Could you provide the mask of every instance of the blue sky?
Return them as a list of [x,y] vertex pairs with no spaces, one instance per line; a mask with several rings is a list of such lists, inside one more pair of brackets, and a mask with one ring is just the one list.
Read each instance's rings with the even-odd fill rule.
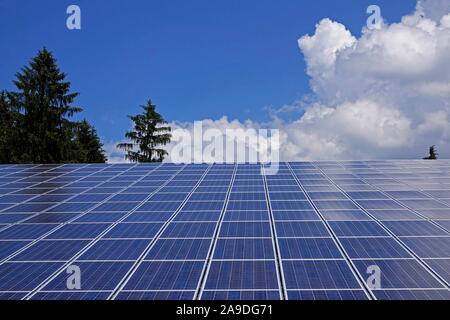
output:
[[[125,115],[139,113],[139,105],[152,98],[168,121],[189,121],[208,118],[217,119],[225,115],[232,119],[262,121],[270,120],[264,107],[271,106],[276,108],[294,101],[310,92],[304,59],[298,47],[297,39],[306,34],[313,34],[317,23],[323,18],[329,17],[344,24],[355,36],[359,36],[367,17],[365,11],[369,4],[379,4],[383,10],[383,17],[389,22],[399,21],[402,16],[415,10],[415,0],[387,1],[345,0],[334,1],[326,0],[262,0],[258,1],[212,0],[104,1],[0,0],[0,36],[2,43],[0,54],[0,89],[13,89],[11,82],[15,74],[43,45],[53,51],[62,70],[67,73],[73,89],[81,93],[77,103],[85,108],[83,115],[95,125],[104,141],[118,141],[131,125]],[[66,9],[69,4],[78,4],[82,11],[82,31],[70,31],[65,28]]]

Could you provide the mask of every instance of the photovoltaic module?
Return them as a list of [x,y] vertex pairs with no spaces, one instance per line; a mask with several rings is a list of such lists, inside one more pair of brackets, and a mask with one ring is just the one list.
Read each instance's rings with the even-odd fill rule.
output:
[[267,300],[430,299],[450,299],[450,161],[353,161],[349,162],[307,162],[281,163],[277,175],[264,175],[264,165],[253,164],[176,165],[172,164],[48,165],[0,165],[0,300],[70,299],[163,300]]

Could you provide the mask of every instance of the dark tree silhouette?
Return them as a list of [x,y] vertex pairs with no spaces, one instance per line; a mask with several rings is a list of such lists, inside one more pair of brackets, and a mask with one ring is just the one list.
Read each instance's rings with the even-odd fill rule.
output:
[[107,159],[103,150],[103,145],[100,141],[97,132],[94,127],[89,124],[87,120],[82,120],[84,121],[79,122],[75,129],[74,136],[74,153],[73,158],[76,162],[81,163],[105,163]]
[[73,125],[68,119],[76,113],[81,112],[81,108],[71,106],[79,93],[70,93],[70,83],[65,81],[66,75],[60,71],[52,54],[44,47],[31,62],[29,66],[22,68],[21,72],[16,74],[17,80],[13,81],[19,91],[18,96],[21,110],[24,115],[23,128],[26,134],[23,149],[23,162],[40,163],[60,163],[64,161],[70,148],[69,143]]
[[23,122],[23,117],[18,110],[14,95],[4,91],[0,93],[0,163],[16,163],[20,157],[21,135],[20,129]]
[[56,60],[51,52],[44,48],[31,61],[29,65],[24,67],[16,75],[14,83],[17,88],[17,92],[2,92],[0,96],[0,162],[5,163],[41,163],[94,162],[106,162],[102,147],[94,128],[84,122],[75,122],[68,120],[83,109],[72,105],[78,94],[70,92],[70,83],[65,81],[66,75],[59,70]]
[[162,162],[168,154],[167,151],[159,147],[169,144],[172,138],[171,129],[161,115],[156,111],[156,107],[150,99],[146,105],[142,106],[143,110],[143,114],[128,117],[134,122],[134,130],[126,133],[125,136],[132,143],[122,143],[117,145],[118,148],[127,152],[126,159],[132,162],[139,163],[158,162]]
[[439,155],[437,152],[436,148],[434,145],[429,148],[429,156],[422,159],[427,160],[436,160],[438,159],[438,155]]

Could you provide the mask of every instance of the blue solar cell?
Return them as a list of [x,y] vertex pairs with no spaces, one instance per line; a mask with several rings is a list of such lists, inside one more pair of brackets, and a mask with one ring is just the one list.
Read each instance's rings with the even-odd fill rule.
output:
[[55,203],[62,202],[66,200],[71,197],[73,196],[69,195],[42,195],[35,198],[29,200],[28,203]]
[[111,225],[108,224],[68,224],[63,226],[46,237],[46,239],[93,239],[100,235],[104,231]]
[[[231,201],[264,201],[266,200],[266,196],[264,192],[256,193],[257,192],[253,192],[249,193],[231,193],[230,198]],[[222,200],[221,198],[222,201],[225,197]]]
[[332,221],[328,223],[338,237],[344,237],[357,236],[361,237],[374,236],[388,236],[389,234],[381,227],[375,222],[367,221]]
[[278,283],[276,275],[276,271],[275,262],[271,261],[213,261],[206,282],[206,290],[229,290],[252,289],[260,290],[269,289],[278,289]]
[[130,300],[134,301],[138,300],[143,301],[149,301],[170,300],[176,300],[185,301],[194,299],[195,291],[147,291],[141,292],[120,292],[115,300]]
[[105,213],[93,212],[89,212],[91,213],[81,215],[81,216],[74,221],[74,222],[81,223],[86,223],[90,222],[99,223],[110,223],[115,222],[122,218],[126,213],[113,212]]
[[241,211],[254,210],[258,211],[267,210],[267,203],[264,201],[229,201],[227,206],[228,210],[235,211]]
[[447,221],[435,221],[437,224],[444,228],[448,231],[450,232],[450,220],[445,220]]
[[337,200],[335,201],[329,200],[325,201],[314,201],[314,205],[320,210],[357,210],[359,209],[353,202],[345,200]]
[[420,237],[406,238],[402,238],[402,241],[421,258],[450,258],[450,237]]
[[312,261],[308,260],[300,261],[291,261],[283,261],[283,267],[286,285],[287,289],[301,289],[305,290],[318,289],[362,289],[346,262],[342,260],[330,260],[326,261],[322,260]]
[[[450,199],[450,190],[432,190],[430,191],[426,191],[425,193],[430,196],[439,199]],[[0,200],[1,202],[1,197]]]
[[328,221],[369,221],[374,220],[369,216],[363,211],[361,210],[320,210],[320,212],[324,219]]
[[315,220],[319,221],[321,220],[318,214],[314,211],[273,211],[273,216],[276,221],[310,221]]
[[[450,220],[450,210],[448,209],[418,209],[420,210],[416,210],[419,214],[429,219],[438,220]],[[409,220],[413,220],[415,219],[411,219]]]
[[189,262],[185,261],[165,262],[156,261],[152,262],[143,262],[133,274],[123,289],[129,291],[143,290],[150,291],[169,290],[173,291],[184,290],[196,290],[204,264],[204,262]]
[[50,203],[38,204],[31,204],[25,203],[27,204],[19,204],[15,206],[8,209],[4,210],[4,212],[9,213],[36,213],[44,211],[50,207],[54,206],[55,205]]
[[0,224],[7,224],[16,223],[23,220],[31,217],[33,215],[27,214],[0,214]]
[[281,200],[290,201],[294,201],[305,200],[307,199],[304,193],[302,192],[270,192],[270,197],[271,201]]
[[412,260],[362,260],[354,261],[354,263],[362,277],[367,277],[367,271],[369,266],[376,266],[380,268],[381,274],[381,289],[395,289],[404,288],[409,289],[420,288],[424,289],[443,288],[443,285],[438,282],[430,273],[415,260],[411,259]]
[[139,202],[107,202],[95,208],[93,211],[98,212],[127,212],[132,210],[138,206]]
[[181,202],[185,200],[187,198],[188,194],[189,193],[156,193],[150,198],[152,202],[157,201],[176,201]]
[[[80,268],[81,276],[81,290],[90,291],[101,291],[114,290],[121,280],[127,273],[133,264],[134,263],[128,262],[87,262],[75,261],[72,265]],[[46,291],[62,291],[67,290],[68,273],[66,271],[60,273],[49,283],[41,290]]]
[[30,199],[34,196],[30,195],[4,195],[0,197],[0,204],[9,204],[7,203],[16,204]]
[[[67,222],[75,218],[80,214],[77,213],[41,213],[31,218],[26,221],[28,223],[63,223]],[[0,221],[1,219],[1,214],[0,216]]]
[[307,301],[311,300],[326,301],[324,300],[331,301],[338,301],[361,300],[368,300],[368,297],[363,290],[351,290],[341,291],[335,290],[319,291],[315,290],[309,291],[292,291],[288,291],[288,296],[289,300],[300,300]]
[[223,222],[221,226],[219,237],[225,238],[244,237],[271,237],[271,231],[270,224],[266,222]]
[[0,241],[0,260],[7,258],[9,256],[25,246],[30,242],[22,241]]
[[268,221],[270,217],[269,216],[269,212],[267,211],[227,211],[224,217],[224,221]]
[[204,211],[196,212],[180,211],[176,216],[174,220],[174,221],[179,222],[197,221],[210,222],[217,222],[220,218],[221,212],[210,212]]
[[30,261],[41,261],[39,262],[48,261],[65,261],[70,259],[83,249],[89,242],[87,241],[73,241],[69,240],[59,241],[52,241],[42,240],[31,246],[25,250],[13,257],[10,261],[21,261],[25,262]]
[[25,292],[20,293],[16,292],[0,292],[0,301],[9,301],[7,300],[15,301],[20,300],[25,297],[27,293]]
[[173,212],[179,208],[182,202],[178,202],[174,201],[175,202],[148,202],[140,206],[137,211],[169,211]]
[[116,261],[135,260],[139,258],[149,244],[150,244],[151,240],[100,240],[87,250],[78,260],[105,261],[109,260]]
[[47,212],[73,212],[78,213],[85,212],[92,208],[97,204],[94,203],[64,203],[47,210]]
[[249,301],[253,301],[280,300],[280,295],[279,291],[204,291],[201,299],[205,301],[225,300],[232,301],[242,301],[240,300]]
[[379,290],[374,292],[376,298],[380,300],[421,300],[419,301],[428,300],[450,300],[450,291],[446,290]]
[[[269,184],[268,189],[271,192],[269,193],[290,192],[298,192],[300,191],[300,187],[298,185],[280,186],[270,186]],[[257,192],[264,192],[264,188],[262,187],[253,191]],[[233,188],[233,192],[239,192],[240,190],[241,189]]]
[[213,234],[216,227],[216,223],[172,223],[167,226],[166,230],[162,233],[161,237],[164,238],[212,238]]
[[330,238],[319,238],[315,239],[311,238],[291,238],[287,239],[278,239],[280,250],[281,258],[284,259],[341,259],[343,258],[337,246],[334,241]]
[[222,210],[224,203],[220,201],[210,201],[208,202],[188,202],[183,206],[183,210],[186,211],[218,211]]
[[447,205],[434,200],[401,200],[400,202],[404,205],[414,210],[427,209],[450,209],[450,207]]
[[382,193],[380,192],[370,192],[364,191],[366,192],[359,191],[357,192],[348,192],[349,197],[356,200],[370,200],[377,199],[381,200],[384,199],[388,199],[388,197]]
[[397,241],[392,238],[341,238],[340,241],[350,258],[410,258],[412,257]]
[[416,191],[388,191],[387,194],[392,197],[399,200],[404,199],[426,199],[427,197],[426,195],[420,192]]
[[189,199],[191,201],[224,201],[227,195],[226,193],[193,193]]
[[383,224],[392,231],[395,235],[400,236],[439,236],[439,235],[443,236],[448,235],[448,233],[437,227],[427,221],[384,221]]
[[344,193],[340,192],[308,192],[309,197],[313,200],[347,200],[347,198]]
[[426,260],[426,263],[436,272],[448,283],[450,282],[450,259],[428,259],[430,260]]
[[216,246],[213,257],[215,259],[225,260],[244,259],[253,260],[258,259],[265,260],[274,259],[275,257],[273,251],[273,244],[271,239],[219,239]]
[[20,225],[15,225],[0,232],[0,239],[9,240],[26,240],[28,239],[33,240],[40,237],[56,227],[56,224],[18,224]]
[[152,239],[157,233],[163,224],[161,223],[119,223],[108,232],[103,238],[110,239],[114,239],[114,238],[118,239],[122,238],[123,239]]
[[206,259],[209,249],[211,245],[211,240],[191,239],[186,239],[181,241],[172,239],[159,239],[154,245],[150,251],[145,257],[145,260],[202,260]]
[[313,209],[311,205],[308,201],[271,201],[271,206],[274,211],[281,210],[311,210]]
[[377,209],[381,210],[400,209],[405,209],[401,205],[393,201],[389,200],[357,200],[357,202],[362,208],[367,209]]
[[329,237],[330,235],[327,230],[325,226],[322,222],[276,222],[276,228],[278,237]]
[[38,285],[55,272],[64,264],[60,263],[35,263],[7,263],[0,265],[0,291],[30,291],[36,288]]
[[420,216],[411,211],[407,210],[368,210],[369,213],[377,219],[380,220],[420,220],[421,218]]
[[124,222],[165,222],[170,219],[173,215],[175,213],[169,212],[134,212],[125,219],[124,218]]
[[80,300],[84,301],[106,300],[110,294],[110,292],[76,292],[78,291],[69,292],[39,292],[34,295],[31,299],[32,300],[58,301],[67,301],[65,300],[76,301]]

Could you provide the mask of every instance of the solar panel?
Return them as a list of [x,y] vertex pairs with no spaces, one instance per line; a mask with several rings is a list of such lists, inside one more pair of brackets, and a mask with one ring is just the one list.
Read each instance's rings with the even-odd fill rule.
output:
[[[0,299],[67,300],[354,300],[380,299],[385,300],[450,299],[450,161],[355,161],[351,162],[306,162],[280,163],[279,173],[271,176],[261,176],[261,164],[176,165],[172,164],[42,165],[0,165]],[[69,277],[79,271],[80,289],[68,286]],[[379,283],[371,283],[374,272],[379,274]]]

